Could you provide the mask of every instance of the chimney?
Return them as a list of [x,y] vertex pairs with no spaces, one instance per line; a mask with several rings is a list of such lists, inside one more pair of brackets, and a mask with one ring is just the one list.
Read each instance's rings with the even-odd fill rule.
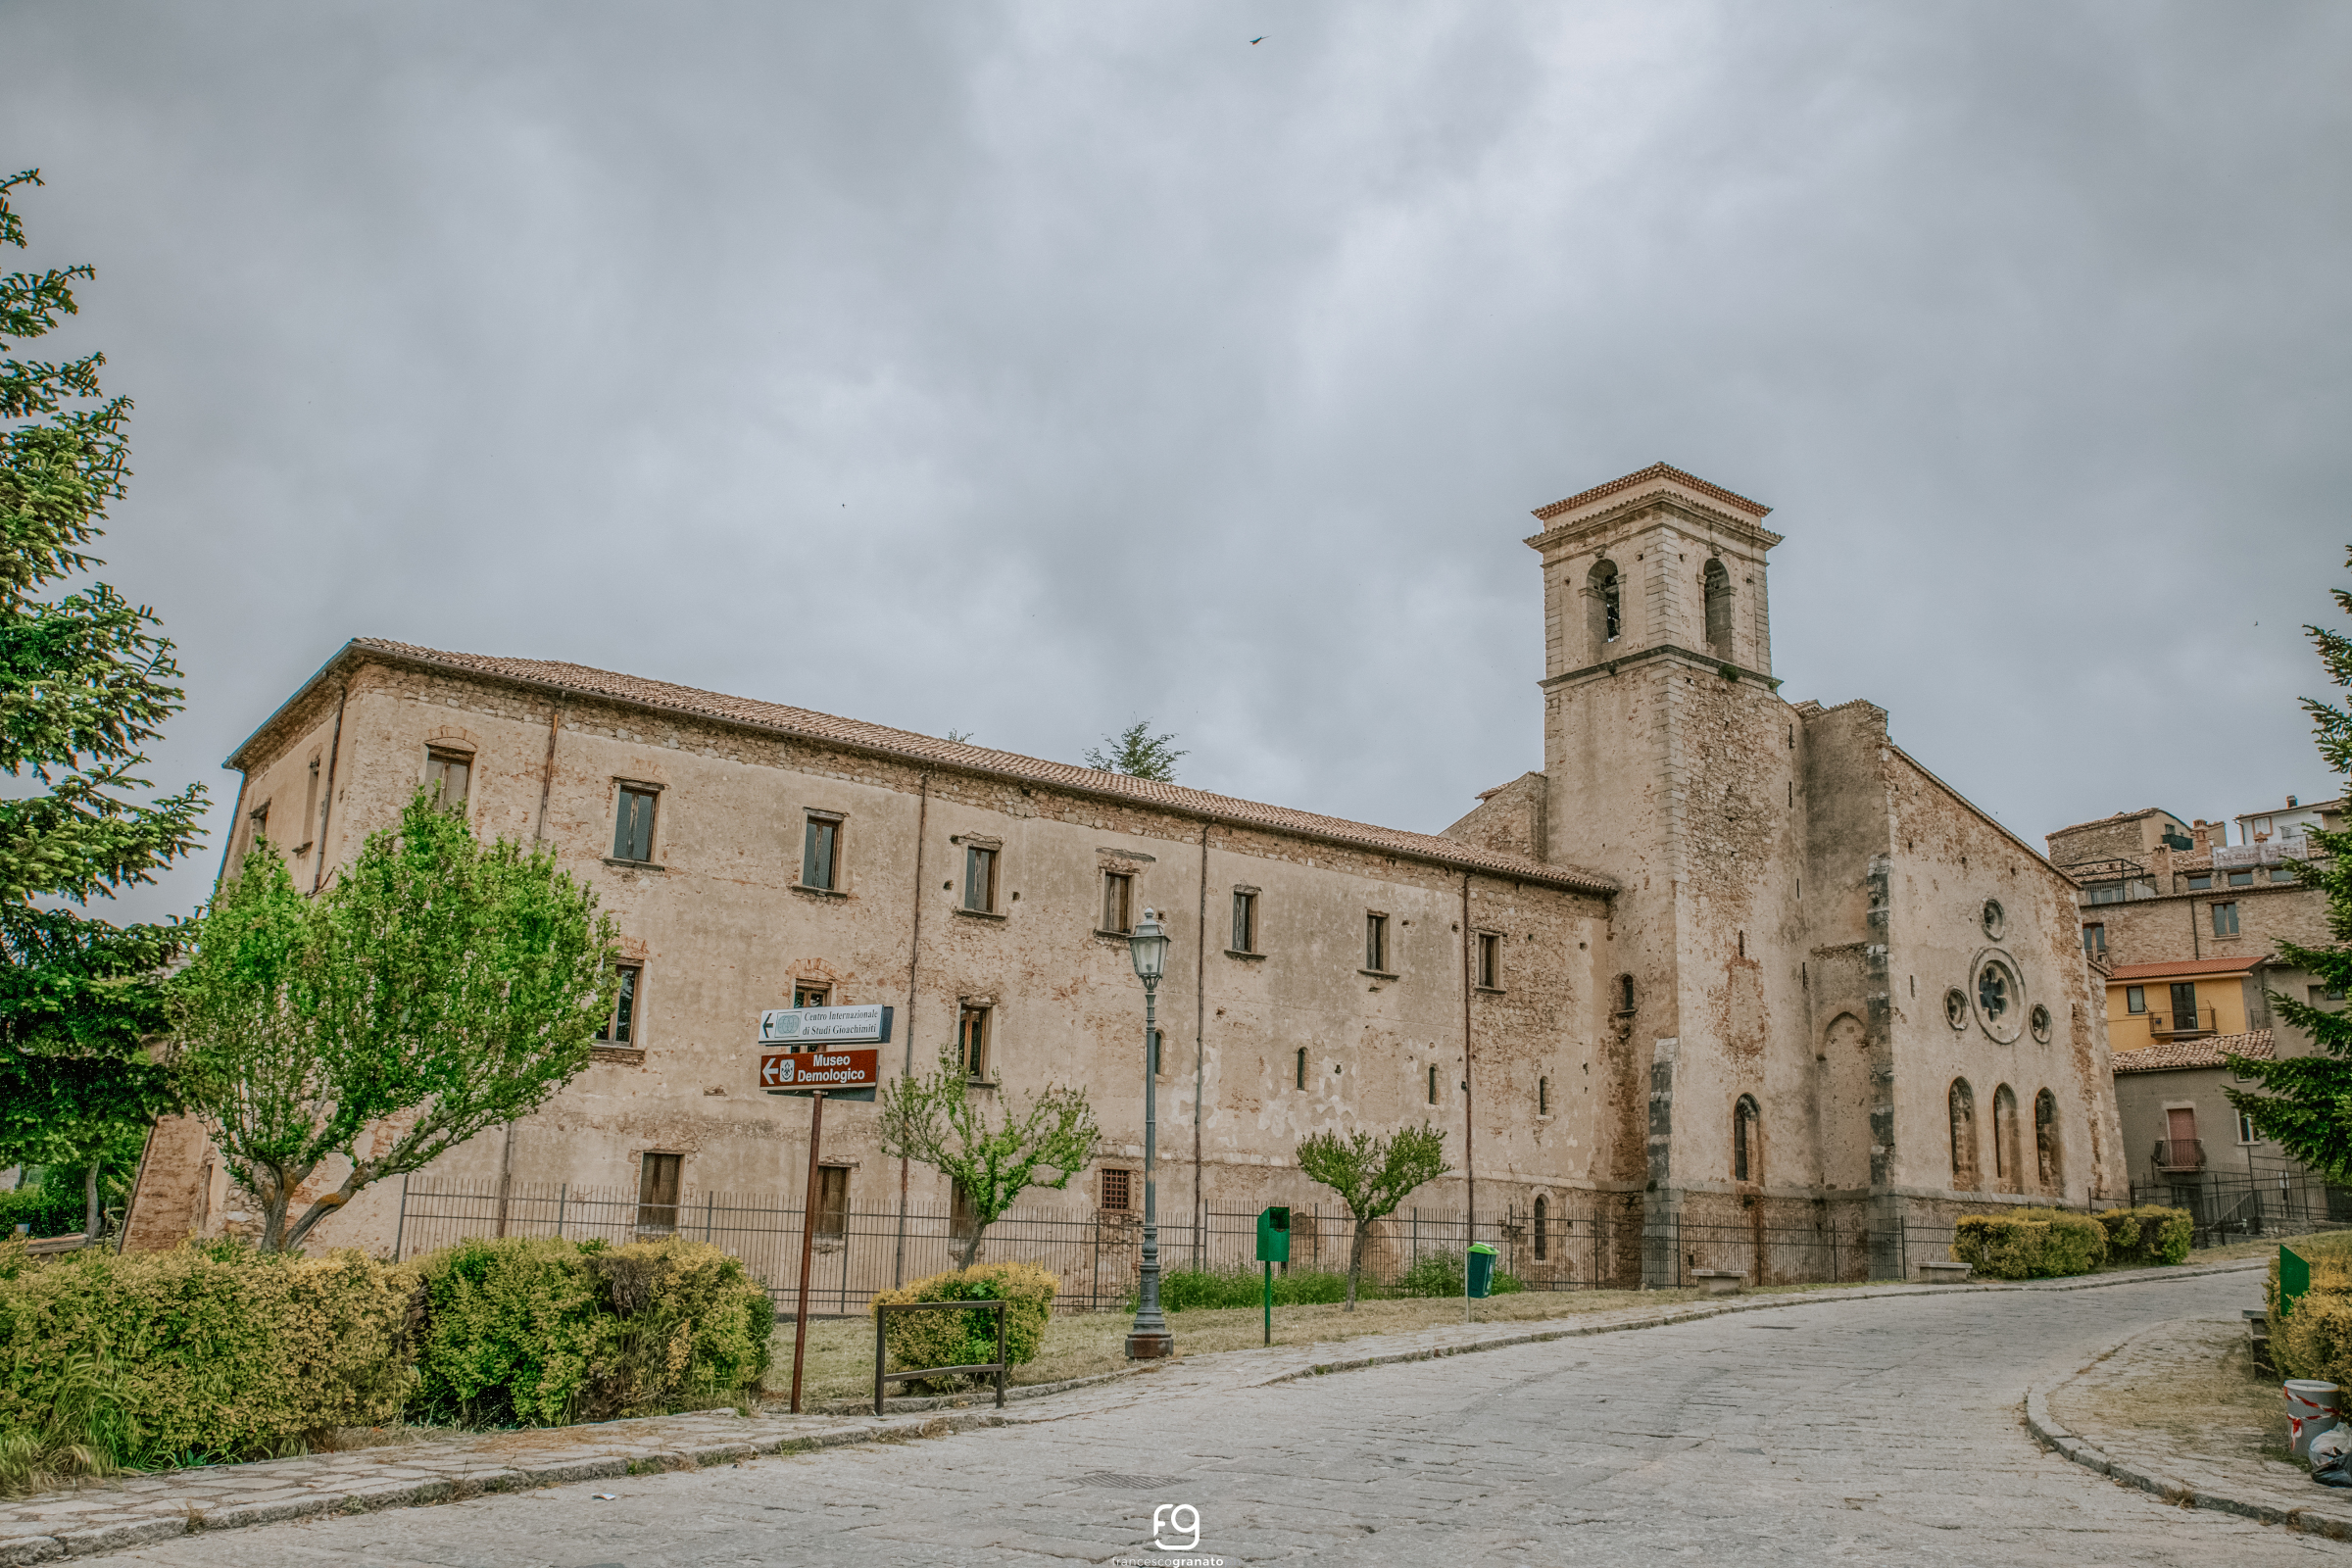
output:
[[2192,824],[2191,830],[2192,846],[2192,854],[2200,856],[2208,854],[2212,848],[2211,837],[2211,825],[2201,818],[2196,818]]
[[2286,806],[2290,808],[2295,808],[2298,805],[2298,801],[2296,796],[2290,794],[2286,798]]

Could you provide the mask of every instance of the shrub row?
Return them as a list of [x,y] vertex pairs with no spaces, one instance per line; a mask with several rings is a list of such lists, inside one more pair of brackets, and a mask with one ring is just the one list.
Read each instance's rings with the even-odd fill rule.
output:
[[86,1196],[80,1190],[36,1185],[0,1192],[0,1237],[12,1236],[19,1224],[26,1225],[32,1239],[55,1238],[83,1232],[87,1216]]
[[1977,1274],[1999,1279],[2048,1278],[2082,1274],[2100,1266],[2137,1266],[2178,1263],[2186,1257],[2193,1234],[2193,1219],[2186,1210],[2148,1205],[2087,1215],[2041,1207],[2023,1208],[1999,1215],[1966,1215],[1957,1220],[1952,1250],[1957,1259],[1974,1265]]
[[740,1398],[757,1387],[766,1364],[773,1309],[738,1260],[704,1244],[679,1241],[629,1246],[516,1240],[469,1243],[395,1267],[347,1251],[315,1258],[265,1256],[237,1243],[191,1244],[164,1253],[81,1252],[40,1262],[19,1242],[0,1243],[0,1444],[84,1445],[118,1467],[258,1457],[293,1451],[337,1427],[378,1424],[400,1415],[484,1424],[535,1424],[683,1408]]
[[2310,1289],[2282,1316],[2279,1299],[2279,1256],[2272,1254],[2266,1291],[2273,1359],[2284,1376],[2352,1384],[2352,1236],[2300,1237],[2287,1245],[2310,1263]]

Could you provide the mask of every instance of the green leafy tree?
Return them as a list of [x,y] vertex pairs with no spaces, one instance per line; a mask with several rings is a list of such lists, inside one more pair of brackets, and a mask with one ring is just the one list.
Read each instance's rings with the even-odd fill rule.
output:
[[[77,314],[74,286],[96,275],[87,265],[0,275],[0,763],[14,782],[0,806],[0,1163],[42,1164],[45,1182],[73,1170],[83,1182],[86,1230],[97,1235],[103,1192],[125,1182],[147,1125],[172,1102],[166,1074],[141,1048],[163,1023],[158,972],[178,938],[171,928],[114,926],[72,911],[29,907],[42,895],[82,902],[142,881],[195,844],[207,795],[201,785],[141,805],[143,747],[181,705],[178,670],[154,615],[99,582],[60,595],[48,591],[104,564],[86,552],[127,475],[129,399],[103,393],[98,353],[61,362],[18,358],[13,351]],[[36,171],[0,180],[0,245],[27,248],[13,194],[40,183]]]
[[74,1171],[82,1185],[85,1234],[100,1235],[103,1198],[126,1195],[149,1123],[175,1103],[169,1071],[149,1051],[168,1025],[160,974],[182,935],[175,926],[115,927],[66,911],[0,904],[0,1163],[44,1167],[44,1185],[56,1187],[55,1172]]
[[[2308,1034],[2320,1051],[2312,1055],[2263,1061],[2232,1055],[2225,1058],[2234,1076],[2256,1087],[2225,1091],[2233,1106],[2246,1114],[2256,1131],[2331,1183],[2352,1186],[2352,1013],[2320,1009],[2297,998],[2272,992],[2271,1000],[2283,1022]],[[2280,960],[2320,976],[2336,992],[2352,986],[2352,833],[2310,830],[2307,835],[2314,854],[2294,867],[2302,884],[2325,891],[2332,947],[2309,948],[2283,941],[2276,946]],[[2312,716],[2319,751],[2336,773],[2352,772],[2352,712],[2318,699],[2304,699],[2303,706]],[[2352,686],[2352,637],[2314,625],[2306,627],[2329,680],[2338,687]],[[2332,595],[2340,611],[2352,614],[2352,593],[2338,588]]]
[[965,1068],[953,1048],[943,1054],[938,1073],[897,1078],[879,1091],[879,1135],[884,1153],[930,1165],[947,1175],[969,1206],[971,1226],[960,1266],[970,1269],[978,1260],[986,1230],[1031,1186],[1062,1191],[1092,1158],[1101,1131],[1083,1091],[1054,1086],[1028,1098],[1017,1113],[1008,1105],[998,1120],[972,1099]]
[[1352,1310],[1357,1298],[1364,1255],[1373,1223],[1391,1214],[1411,1192],[1447,1172],[1443,1150],[1445,1134],[1426,1123],[1378,1138],[1360,1130],[1345,1138],[1333,1133],[1317,1134],[1299,1143],[1295,1153],[1301,1171],[1315,1182],[1337,1192],[1355,1222],[1348,1270],[1346,1310]]
[[[182,1093],[210,1129],[231,1177],[256,1197],[266,1250],[294,1250],[316,1225],[371,1183],[418,1169],[480,1132],[525,1116],[588,1064],[593,1036],[616,1001],[615,933],[590,888],[558,869],[551,850],[476,843],[466,823],[419,789],[394,827],[369,835],[355,860],[315,900],[298,893],[277,851],[261,840],[196,926],[192,959],[172,987]],[[346,1174],[296,1217],[291,1210],[300,1188],[334,1158]]]
[[1174,782],[1176,761],[1190,753],[1172,748],[1175,734],[1150,735],[1149,720],[1139,720],[1117,735],[1104,737],[1110,750],[1091,749],[1084,755],[1088,767],[1159,782]]

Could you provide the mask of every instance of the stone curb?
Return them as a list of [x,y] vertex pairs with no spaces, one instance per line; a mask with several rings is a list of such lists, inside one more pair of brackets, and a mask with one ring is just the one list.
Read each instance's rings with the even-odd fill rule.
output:
[[1270,1377],[1253,1386],[1268,1387],[1306,1378],[1562,1340],[1677,1325],[1733,1313],[1885,1298],[1971,1293],[2034,1291],[2049,1292],[2108,1288],[2267,1268],[2269,1259],[2252,1259],[2193,1267],[2177,1265],[2078,1280],[1972,1283],[1957,1285],[1903,1285],[1871,1290],[1847,1289],[1775,1297],[1750,1297],[1723,1302],[1675,1308],[1641,1318],[1529,1331],[1399,1352],[1331,1361]]
[[769,1433],[752,1441],[685,1446],[650,1443],[539,1465],[482,1464],[458,1477],[356,1483],[296,1497],[208,1509],[184,1502],[176,1513],[128,1519],[76,1530],[0,1534],[0,1568],[11,1568],[126,1548],[189,1534],[247,1527],[329,1514],[353,1514],[396,1507],[427,1505],[558,1484],[610,1479],[664,1471],[681,1471],[744,1460],[765,1454],[787,1454],[874,1442],[901,1442],[1003,1425],[1006,1420],[992,1409],[897,1421],[871,1421],[797,1434]]
[[[2176,1504],[2233,1514],[2268,1525],[2283,1525],[2292,1530],[2338,1540],[2352,1540],[2352,1521],[2218,1494],[2183,1480],[2155,1475],[2111,1455],[2056,1422],[2049,1412],[2046,1392],[2030,1387],[2024,1403],[2027,1430],[2039,1445],[2077,1464]],[[2140,1336],[2135,1333],[2110,1347],[2093,1360],[2104,1360]],[[2061,1382],[2061,1388],[2082,1374],[2077,1373]]]
[[[795,1453],[866,1443],[903,1442],[1053,1417],[1012,1417],[992,1408],[924,1414],[914,1419],[874,1419],[798,1434],[769,1432],[753,1441],[701,1445],[648,1442],[538,1465],[480,1464],[458,1475],[425,1479],[382,1478],[292,1496],[207,1509],[184,1501],[176,1512],[128,1518],[73,1530],[24,1531],[0,1522],[0,1568],[13,1568],[131,1547],[187,1534],[261,1525],[307,1517],[457,1501],[485,1494],[669,1470],[687,1470],[768,1454]],[[1313,1363],[1249,1385],[1264,1387],[1324,1375],[1574,1338],[1676,1325],[1735,1313],[1883,1298],[1965,1293],[2097,1289],[2264,1268],[2267,1258],[2222,1264],[2147,1269],[2079,1280],[1891,1286],[1743,1298],[1676,1307],[1633,1319],[1516,1332],[1408,1350]],[[1128,1378],[1147,1368],[1132,1368],[1006,1393],[1031,1398]]]
[[[1096,1386],[1130,1377],[1151,1368],[1129,1367],[1108,1372],[1036,1385],[1006,1385],[1006,1401],[1034,1398]],[[888,1397],[884,1409],[890,1413],[967,1408],[981,1402],[994,1403],[993,1388],[943,1396]],[[818,1414],[860,1414],[872,1406],[869,1400],[833,1401],[817,1408]]]

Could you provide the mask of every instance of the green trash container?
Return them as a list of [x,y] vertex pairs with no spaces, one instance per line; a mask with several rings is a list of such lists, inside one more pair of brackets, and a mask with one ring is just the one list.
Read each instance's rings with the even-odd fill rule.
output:
[[1467,1269],[1467,1295],[1475,1299],[1490,1297],[1496,1254],[1496,1250],[1486,1244],[1474,1244],[1468,1249]]

